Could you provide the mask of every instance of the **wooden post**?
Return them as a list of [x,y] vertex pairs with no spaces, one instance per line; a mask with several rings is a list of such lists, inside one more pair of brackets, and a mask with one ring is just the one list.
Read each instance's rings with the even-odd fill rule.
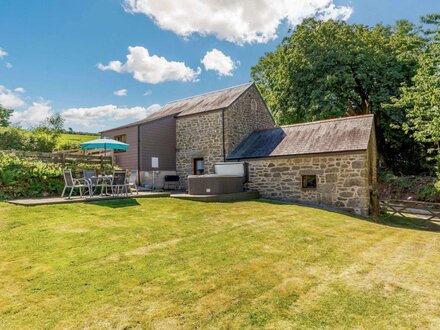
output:
[[372,195],[372,211],[373,219],[378,222],[380,221],[380,216],[381,212],[379,199],[378,192],[377,190],[373,190]]
[[62,162],[62,168],[65,169],[65,153],[63,153],[61,154]]
[[373,184],[370,191],[370,196],[371,214],[372,216],[375,221],[378,222],[380,221],[380,216],[381,212],[379,198],[378,194],[377,183],[373,183]]

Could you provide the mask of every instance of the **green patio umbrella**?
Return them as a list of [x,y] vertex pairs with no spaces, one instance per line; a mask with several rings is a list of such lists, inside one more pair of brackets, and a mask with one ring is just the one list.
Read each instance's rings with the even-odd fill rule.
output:
[[104,137],[105,138],[97,139],[81,143],[80,145],[82,149],[104,149],[105,154],[107,149],[108,150],[128,150],[129,144],[124,143],[119,141]]

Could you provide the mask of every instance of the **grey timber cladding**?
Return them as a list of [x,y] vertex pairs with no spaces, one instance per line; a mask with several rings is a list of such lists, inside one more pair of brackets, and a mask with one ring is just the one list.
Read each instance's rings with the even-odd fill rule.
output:
[[113,139],[119,135],[126,134],[126,140],[129,145],[128,151],[122,152],[116,152],[115,157],[116,163],[121,167],[125,169],[138,169],[138,130],[137,126],[131,126],[131,127],[115,129],[106,131],[100,134],[104,137],[108,137]]
[[140,171],[148,171],[152,170],[151,163],[151,157],[159,157],[159,170],[169,170],[171,171],[176,169],[176,125],[174,116],[169,116],[157,120],[140,125]]

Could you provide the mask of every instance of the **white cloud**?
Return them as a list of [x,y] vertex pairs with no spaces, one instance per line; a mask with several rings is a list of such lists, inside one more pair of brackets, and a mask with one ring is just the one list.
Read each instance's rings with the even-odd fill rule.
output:
[[202,35],[215,35],[218,39],[227,40],[238,44],[251,43],[265,43],[277,37],[276,33],[279,26],[285,20],[291,25],[298,25],[304,18],[315,17],[319,19],[348,19],[352,12],[352,8],[347,6],[336,6],[333,0],[245,0],[238,1],[230,0],[160,0],[124,0],[124,7],[127,12],[144,14],[151,18],[162,29],[171,31],[186,38],[195,33]]
[[114,95],[119,96],[127,96],[127,91],[128,93],[127,89],[119,89],[121,90],[117,90],[113,92]]
[[107,66],[100,63],[97,64],[98,69],[105,71],[109,70],[114,71],[119,73],[123,72],[123,66],[121,62],[119,61],[110,61],[108,65]]
[[107,65],[103,65],[102,63],[98,63],[97,67],[101,70],[111,70],[120,73],[124,72],[131,73],[135,79],[141,82],[155,84],[167,81],[197,81],[197,77],[200,73],[200,67],[196,70],[186,66],[185,63],[181,62],[169,61],[163,57],[160,57],[156,55],[150,55],[148,49],[138,46],[137,47],[128,47],[129,52],[126,63],[122,63],[119,61],[112,61]]
[[0,86],[0,104],[6,108],[9,108],[14,109],[24,107],[26,104],[24,100],[18,95],[17,96],[16,91],[12,91],[1,85]]
[[103,130],[116,126],[115,121],[124,121],[125,123],[143,119],[148,115],[159,110],[161,106],[158,104],[154,104],[146,108],[144,107],[119,107],[111,104],[101,106],[82,108],[70,108],[62,111],[61,113],[66,121],[66,126],[73,126],[79,129],[88,130]]
[[22,87],[18,87],[14,89],[14,92],[19,93],[25,93],[26,92],[24,88]]
[[6,61],[5,66],[7,69],[10,69],[14,66],[9,62],[7,62]]
[[[157,111],[162,107],[158,104],[154,104],[148,107],[119,107],[111,104],[102,106],[65,109],[59,112],[65,119],[65,127],[71,127],[77,130],[97,131],[110,128],[142,119],[151,114]],[[0,85],[0,103],[7,108],[12,108],[14,111],[11,116],[11,123],[27,128],[34,127],[56,112],[49,101],[42,98],[34,100],[30,106],[26,105],[23,99],[21,99],[19,94],[27,92],[23,87],[18,87],[13,90],[9,90],[4,86]]]
[[4,57],[8,55],[8,53],[1,48],[0,49],[0,58]]
[[206,53],[204,57],[201,61],[202,64],[204,64],[205,70],[213,70],[217,72],[221,76],[232,76],[232,72],[237,67],[231,57],[227,56],[222,52],[214,48]]
[[52,108],[49,101],[42,99],[41,100],[33,102],[31,106],[29,106],[26,110],[22,111],[13,111],[11,118],[11,123],[18,124],[25,127],[30,127],[35,126],[53,114]]
[[148,96],[152,94],[152,91],[150,90],[148,90],[142,95],[147,96]]

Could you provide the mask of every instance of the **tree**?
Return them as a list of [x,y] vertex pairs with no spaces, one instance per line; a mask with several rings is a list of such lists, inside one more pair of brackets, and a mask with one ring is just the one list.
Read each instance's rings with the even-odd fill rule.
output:
[[61,134],[64,130],[64,124],[65,120],[64,119],[60,113],[57,113],[51,116],[46,119],[47,126],[54,132]]
[[419,145],[400,128],[405,119],[405,113],[396,111],[390,114],[381,104],[388,102],[392,96],[399,96],[401,83],[410,82],[415,72],[418,54],[425,43],[415,26],[407,21],[398,21],[394,27],[379,25],[372,28],[360,24],[349,25],[344,22],[329,21],[325,22],[309,19],[298,25],[275,51],[264,56],[252,70],[252,77],[256,82],[279,124],[288,124],[336,117],[374,113],[376,117],[376,123],[379,150],[382,162],[395,170],[408,172],[416,166],[406,159],[417,161],[423,151]]
[[0,103],[0,127],[6,127],[10,125],[9,119],[13,112],[13,110],[8,109],[4,108]]
[[[428,41],[427,45],[423,52],[420,54],[417,71],[412,80],[412,85],[402,86],[399,98],[393,98],[392,102],[390,107],[394,107],[398,109],[403,109],[407,114],[408,121],[403,124],[403,129],[414,137],[415,140],[426,145],[428,152],[428,156],[436,161],[436,169],[440,180],[440,15],[429,15],[422,18],[422,22],[428,25],[424,31]],[[434,26],[433,30],[430,26]]]
[[57,138],[64,130],[64,123],[65,121],[61,114],[57,113],[47,118],[37,126],[34,130],[35,132],[44,133],[51,135],[53,137]]
[[58,113],[47,118],[42,122],[37,127],[32,130],[34,138],[38,140],[40,145],[46,150],[49,149],[53,150],[55,147],[60,136],[64,131],[63,126],[64,128],[64,118]]

